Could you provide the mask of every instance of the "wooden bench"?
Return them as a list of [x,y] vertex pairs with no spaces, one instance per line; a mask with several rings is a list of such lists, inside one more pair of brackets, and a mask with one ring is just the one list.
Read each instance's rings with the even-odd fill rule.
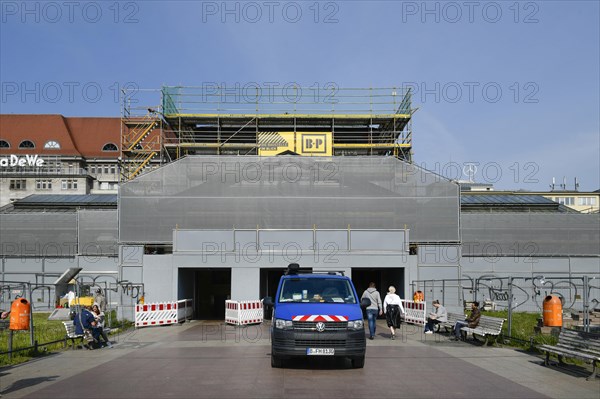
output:
[[461,313],[449,313],[447,314],[448,320],[445,322],[441,322],[437,324],[438,328],[438,332],[442,326],[445,330],[447,332],[451,331],[458,320],[459,321],[465,320],[465,315]]
[[563,329],[560,333],[557,345],[543,345],[539,348],[546,353],[544,364],[550,366],[550,353],[558,354],[559,363],[563,364],[563,357],[577,358],[593,365],[593,370],[591,375],[586,380],[595,379],[597,372],[597,366],[600,361],[600,342],[598,334],[594,334],[573,330]]
[[487,345],[490,338],[494,338],[494,343],[499,335],[500,335],[505,319],[494,317],[482,315],[481,314],[479,323],[477,327],[471,328],[466,326],[461,328],[461,332],[469,333],[469,332],[473,334],[473,336],[478,335],[484,337],[485,340],[484,345]]
[[72,321],[63,321],[63,324],[65,328],[66,332],[66,339],[70,339],[72,343],[72,347],[74,350],[75,346],[75,342],[76,338],[81,340],[81,344],[83,344],[83,340],[84,336],[83,334],[76,334],[75,330],[75,326]]

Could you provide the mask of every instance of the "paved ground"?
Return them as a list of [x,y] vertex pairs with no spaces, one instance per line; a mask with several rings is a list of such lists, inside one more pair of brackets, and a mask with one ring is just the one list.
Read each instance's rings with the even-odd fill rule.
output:
[[198,321],[182,325],[142,329],[120,335],[114,349],[90,350],[70,350],[15,367],[0,369],[0,391],[4,398],[96,398],[187,398],[243,397],[256,398],[303,397],[318,398],[430,398],[443,396],[449,398],[600,398],[600,379],[585,381],[586,371],[576,367],[560,369],[542,367],[540,358],[507,348],[483,347],[476,344],[450,341],[448,337],[439,334],[423,335],[420,330],[405,325],[401,338],[391,341],[383,326],[379,326],[377,340],[368,341],[367,360],[365,369],[351,369],[349,362],[323,358],[289,362],[286,369],[271,369],[268,330],[265,326],[239,328]]

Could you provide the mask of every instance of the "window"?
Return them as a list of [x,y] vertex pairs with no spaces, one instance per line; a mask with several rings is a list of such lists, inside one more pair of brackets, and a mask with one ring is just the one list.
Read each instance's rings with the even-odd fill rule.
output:
[[0,140],[0,148],[10,148],[10,143],[8,141],[4,140]]
[[571,197],[557,197],[556,200],[559,204],[568,205],[574,205],[575,203],[575,198]]
[[94,175],[95,173],[96,175],[96,169],[95,165],[91,166],[90,167],[90,174]]
[[579,205],[582,206],[594,206],[596,202],[596,198],[594,197],[580,197],[579,200]]
[[78,188],[78,184],[77,180],[72,180],[68,179],[70,180],[62,180],[61,183],[61,189],[64,190],[75,190]]
[[22,149],[26,149],[35,148],[35,144],[32,141],[28,140],[24,140],[19,144],[19,148]]
[[26,180],[20,179],[16,179],[14,180],[10,180],[9,187],[10,190],[25,190],[26,188]]
[[116,167],[117,166],[113,165],[110,168],[110,173],[114,175],[116,172]]
[[52,188],[52,181],[50,180],[36,180],[36,189],[39,190],[51,190]]
[[103,146],[102,151],[113,152],[114,152],[118,151],[118,147],[113,143],[108,143]]
[[60,144],[57,141],[51,140],[45,143],[47,144],[44,145],[44,149],[59,149],[61,148]]
[[104,174],[109,174],[109,165],[104,165]]

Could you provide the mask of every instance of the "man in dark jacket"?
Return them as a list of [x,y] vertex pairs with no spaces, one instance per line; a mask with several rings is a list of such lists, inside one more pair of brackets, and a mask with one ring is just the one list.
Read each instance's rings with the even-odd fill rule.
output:
[[464,321],[457,321],[454,327],[455,339],[458,341],[461,337],[461,328],[467,326],[470,328],[475,328],[478,326],[481,315],[479,308],[479,302],[475,301],[471,304],[471,310],[472,308],[471,315]]
[[82,308],[81,311],[74,316],[73,323],[75,326],[75,333],[77,334],[84,335],[84,330],[89,330],[93,332],[93,337],[96,343],[99,341],[99,333],[96,333],[94,328],[96,324],[95,318],[89,310]]

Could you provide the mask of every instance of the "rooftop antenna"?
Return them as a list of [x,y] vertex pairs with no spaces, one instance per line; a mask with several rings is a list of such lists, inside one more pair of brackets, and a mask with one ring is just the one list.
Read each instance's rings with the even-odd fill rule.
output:
[[574,189],[576,191],[578,191],[579,185],[577,177],[575,177],[574,180],[575,180]]
[[562,190],[566,190],[566,178],[567,177],[563,176],[563,182],[560,186]]
[[552,180],[552,184],[550,184],[550,187],[551,191],[554,191],[555,187],[555,177],[553,177]]

